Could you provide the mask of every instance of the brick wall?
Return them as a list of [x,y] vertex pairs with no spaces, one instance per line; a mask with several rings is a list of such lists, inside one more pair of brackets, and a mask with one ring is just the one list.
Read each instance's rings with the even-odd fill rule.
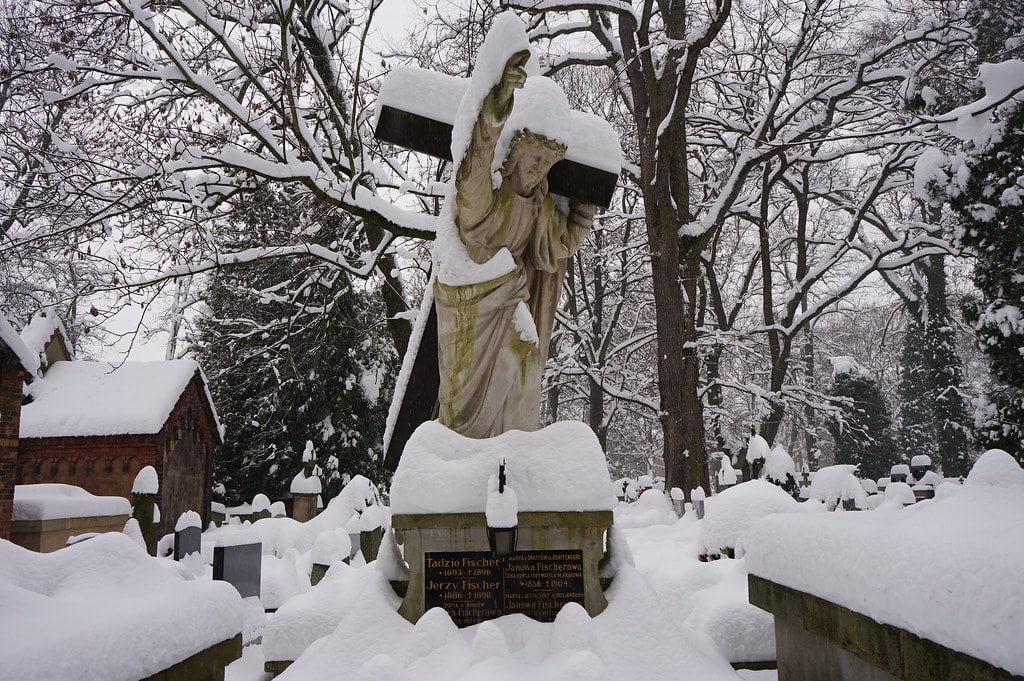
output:
[[190,510],[199,512],[204,527],[210,522],[210,506],[212,499],[212,466],[214,450],[219,442],[219,437],[198,376],[189,383],[160,433],[162,458],[158,471],[160,475],[160,488],[161,530],[165,533],[173,532],[174,525],[181,513]]
[[158,446],[156,435],[140,436],[120,435],[116,436],[87,437],[28,438],[20,440],[18,454],[18,484],[57,483],[76,485],[96,495],[110,495],[128,498],[136,475],[146,465],[156,465]]
[[13,497],[17,474],[17,460],[23,378],[23,369],[15,354],[4,344],[0,342],[0,539],[10,539],[13,508]]

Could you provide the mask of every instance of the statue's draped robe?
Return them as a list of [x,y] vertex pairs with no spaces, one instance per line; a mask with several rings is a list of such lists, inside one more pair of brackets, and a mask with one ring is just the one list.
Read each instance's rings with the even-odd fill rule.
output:
[[[506,179],[494,190],[491,171],[497,140],[512,108],[498,112],[493,91],[486,99],[473,129],[471,144],[456,174],[456,227],[470,257],[475,263],[484,264],[504,246],[513,256],[516,270],[495,280],[456,287],[437,281],[434,286],[438,323],[440,385],[438,418],[440,423],[463,435],[474,438],[491,437],[513,429],[529,431],[538,430],[541,380],[567,260],[576,251],[591,225],[592,215],[572,208],[568,217],[559,210],[549,195],[546,178],[527,198],[515,193]],[[536,345],[523,339],[512,321],[518,303],[525,302],[533,318],[539,340]]]

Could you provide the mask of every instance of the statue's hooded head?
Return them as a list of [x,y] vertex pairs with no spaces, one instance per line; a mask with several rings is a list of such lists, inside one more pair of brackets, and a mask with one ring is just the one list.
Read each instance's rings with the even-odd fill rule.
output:
[[495,161],[501,176],[509,181],[513,189],[520,195],[529,196],[539,188],[546,192],[546,176],[551,167],[565,156],[571,133],[571,118],[567,99],[559,86],[548,78],[533,75],[527,81],[524,87],[515,93],[515,101],[512,113],[504,128],[496,150]]

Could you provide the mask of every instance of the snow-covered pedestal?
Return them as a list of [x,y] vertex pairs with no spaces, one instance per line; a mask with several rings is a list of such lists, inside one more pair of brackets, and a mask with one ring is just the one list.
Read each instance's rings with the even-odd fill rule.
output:
[[[546,576],[548,564],[579,565],[578,572],[566,573],[567,584],[582,579],[582,593],[568,599],[580,602],[592,617],[601,612],[607,605],[597,570],[604,553],[604,534],[612,525],[613,497],[604,454],[593,432],[582,422],[560,422],[534,433],[511,431],[494,438],[477,440],[466,438],[432,421],[419,426],[406,446],[391,488],[392,526],[409,568],[409,582],[400,612],[410,622],[417,622],[434,598],[465,601],[486,604],[468,618],[486,619],[511,612],[548,612],[551,604],[565,600],[567,590]],[[506,485],[516,493],[518,541],[515,555],[507,559],[492,556],[488,540],[488,495],[502,460],[506,465]],[[502,601],[512,581],[508,570],[536,575],[536,580],[517,579],[516,603],[536,603],[536,608],[511,605],[513,598]],[[506,605],[491,613],[495,600]]]
[[802,513],[773,515],[760,520],[748,534],[746,548],[750,602],[774,614],[780,679],[860,679],[871,680],[914,679],[987,680],[1024,678],[1024,648],[1020,645],[1024,610],[1024,593],[1017,586],[1024,557],[1024,470],[1005,452],[991,449],[978,460],[963,487],[942,485],[934,498],[905,506],[896,499],[869,513]]
[[50,484],[21,485],[15,486],[12,531],[12,541],[21,546],[38,552],[50,552],[63,548],[71,537],[86,534],[108,532],[120,532],[129,518],[131,507],[127,499],[113,496],[95,496],[76,486],[54,483]]

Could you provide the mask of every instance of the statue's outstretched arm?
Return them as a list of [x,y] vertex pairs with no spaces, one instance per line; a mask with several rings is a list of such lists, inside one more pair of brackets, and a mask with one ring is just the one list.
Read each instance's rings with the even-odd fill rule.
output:
[[[471,141],[456,173],[456,192],[458,207],[458,221],[460,229],[474,226],[487,215],[493,202],[494,194],[491,172],[497,141],[514,105],[514,91],[523,87],[527,77],[524,67],[530,52],[523,50],[510,57],[505,64],[501,79],[484,99],[472,132]],[[462,231],[463,238],[467,239],[469,235]]]

